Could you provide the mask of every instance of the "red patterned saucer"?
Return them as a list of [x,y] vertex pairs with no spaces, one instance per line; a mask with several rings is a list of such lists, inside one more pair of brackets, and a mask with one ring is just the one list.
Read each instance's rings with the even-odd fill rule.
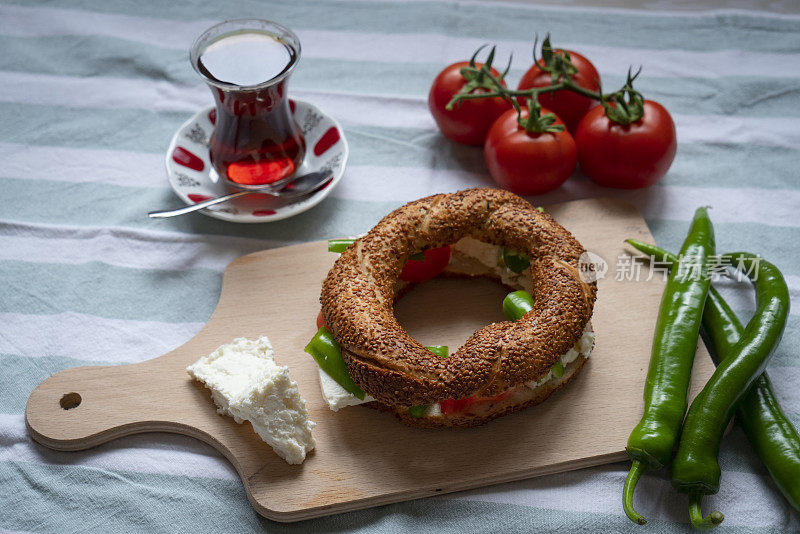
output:
[[[301,100],[290,100],[290,106],[295,119],[302,130],[306,145],[305,157],[297,172],[301,174],[327,169],[332,171],[333,179],[328,185],[310,196],[298,199],[280,199],[267,195],[255,193],[230,202],[204,209],[199,212],[221,220],[245,223],[257,223],[281,220],[308,210],[323,200],[342,178],[348,157],[348,145],[342,129],[337,121],[312,104]],[[180,127],[173,137],[166,155],[166,166],[170,184],[177,195],[187,204],[191,204],[226,194],[230,191],[210,164],[208,142],[213,130],[215,115],[215,108],[211,106],[200,111]]]

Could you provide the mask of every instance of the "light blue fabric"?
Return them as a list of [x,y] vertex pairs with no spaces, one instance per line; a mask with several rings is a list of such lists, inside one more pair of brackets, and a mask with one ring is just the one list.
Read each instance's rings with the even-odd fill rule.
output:
[[[761,253],[785,271],[795,305],[800,291],[800,180],[800,18],[753,11],[672,11],[662,2],[655,11],[428,0],[235,2],[86,0],[0,2],[0,342],[0,530],[41,532],[272,531],[376,532],[615,531],[687,531],[685,498],[674,493],[662,473],[644,475],[636,499],[651,524],[640,529],[622,515],[619,496],[627,465],[622,463],[287,525],[261,519],[252,509],[232,468],[214,449],[188,438],[159,434],[128,437],[82,453],[55,453],[30,441],[22,419],[27,395],[42,379],[62,369],[80,365],[130,363],[162,354],[188,340],[210,316],[217,301],[223,269],[231,259],[260,249],[364,232],[395,206],[430,193],[491,184],[479,149],[453,145],[439,135],[426,107],[427,90],[435,74],[449,62],[467,58],[483,42],[498,42],[500,55],[515,54],[512,85],[528,65],[532,32],[552,32],[554,43],[585,52],[599,68],[607,90],[620,84],[631,62],[644,65],[638,88],[670,109],[678,126],[679,152],[664,181],[647,191],[623,192],[596,187],[578,171],[559,191],[532,200],[539,204],[597,196],[614,196],[632,202],[643,212],[659,245],[678,250],[696,205],[711,205],[720,250],[743,249]],[[147,211],[180,203],[166,183],[162,156],[176,128],[211,97],[187,62],[192,38],[215,21],[246,15],[274,19],[297,30],[305,50],[289,91],[318,104],[342,122],[352,152],[347,174],[332,195],[313,210],[287,220],[263,225],[236,225],[197,215],[161,221],[147,220]],[[705,502],[727,514],[720,531],[757,532],[800,529],[800,517],[788,507],[737,427],[724,440],[721,457],[724,474],[720,493]],[[795,425],[800,423],[799,319],[796,305],[781,345],[769,368],[778,394]],[[724,292],[743,317],[754,308],[750,292],[726,286]]]

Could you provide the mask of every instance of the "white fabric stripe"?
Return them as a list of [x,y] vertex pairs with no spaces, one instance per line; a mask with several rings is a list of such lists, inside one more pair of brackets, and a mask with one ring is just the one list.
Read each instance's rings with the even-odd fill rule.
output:
[[165,323],[154,321],[120,320],[73,312],[64,312],[52,315],[34,315],[10,313],[0,313],[0,324],[4,325],[0,332],[0,353],[15,354],[32,358],[50,356],[64,357],[88,361],[123,363],[135,363],[161,356],[187,342],[202,328],[203,323],[188,322],[182,323]]
[[[204,268],[221,271],[234,259],[245,254],[277,246],[289,246],[292,242],[264,241],[241,238],[213,236],[199,236],[178,233],[156,234],[129,229],[71,226],[63,227],[17,223],[0,223],[0,259],[49,263],[77,264],[94,261],[131,268],[183,270],[193,268]],[[736,284],[733,280],[723,280],[719,287],[736,310],[753,310],[754,304],[750,292],[741,290],[747,283]],[[791,310],[793,314],[800,314],[800,276],[785,276],[793,304]],[[364,172],[368,176],[385,176],[386,172],[372,169]],[[664,190],[680,189],[673,194],[679,197],[686,196],[683,188],[668,187]],[[432,191],[439,191],[443,181],[441,175],[434,178],[437,187]],[[350,171],[358,174],[362,168],[356,167]],[[463,183],[454,185],[453,190],[463,187]],[[418,197],[428,192],[421,192],[411,196]],[[615,258],[605,258],[613,264]],[[356,189],[365,187],[355,183]],[[735,217],[730,222],[738,222]]]
[[151,111],[195,112],[199,107],[211,104],[211,95],[204,86],[197,84],[190,86],[171,82],[105,77],[76,77],[4,71],[0,71],[0,83],[15,85],[0,93],[0,101],[51,106],[74,106],[104,109],[147,109]]
[[[734,310],[741,314],[740,317],[743,321],[749,318],[755,310],[755,295],[751,288],[751,284],[743,274],[739,280],[734,276],[719,279],[714,281],[715,286],[726,301]],[[800,315],[800,275],[783,275],[789,291],[790,303],[790,315],[795,316]],[[798,407],[800,407],[800,396],[798,396]],[[796,390],[800,393],[800,387]]]
[[[573,177],[558,190],[537,198],[537,202],[546,204],[582,198],[614,196],[644,207],[644,216],[654,219],[689,220],[698,205],[712,205],[715,222],[754,222],[775,226],[798,227],[800,222],[794,215],[794,207],[800,205],[800,191],[750,188],[718,188],[664,185],[656,188],[660,195],[659,202],[645,202],[652,194],[653,189],[630,191],[603,188],[585,179]],[[0,143],[0,158],[7,162],[0,171],[0,176],[84,182],[100,182],[114,185],[163,187],[163,174],[153,181],[150,170],[163,156],[136,152],[110,151],[111,157],[132,163],[141,163],[145,171],[131,166],[105,172],[91,173],[102,150],[26,146],[10,143]],[[349,166],[345,178],[331,194],[338,198],[363,201],[409,201],[430,194],[455,191],[468,187],[494,184],[486,173],[477,174],[464,171],[406,167],[364,166]],[[239,253],[258,250],[281,243],[237,238],[205,238],[192,240],[192,246],[202,245],[200,249],[186,248],[178,263],[173,259],[175,243],[171,240],[163,253],[169,256],[170,261],[154,260],[153,266],[177,263],[175,268],[185,268],[188,262],[211,262],[214,268],[225,265]],[[128,250],[119,250],[113,253],[124,255],[123,266],[130,259],[140,262],[140,251],[134,245]],[[87,229],[83,235],[67,238],[84,240],[98,237],[99,229]],[[42,243],[19,244],[33,251],[50,239],[49,232],[41,237]],[[80,252],[65,246],[65,257],[75,257],[74,261],[80,261]],[[15,251],[0,249],[0,258]],[[0,236],[0,240],[16,239],[14,235]],[[115,164],[109,164],[109,169],[115,169]],[[112,257],[108,263],[118,263]],[[111,234],[115,230],[103,230]]]
[[[95,261],[129,268],[183,270],[195,268],[203,268],[221,271],[237,257],[264,249],[279,246],[289,246],[291,242],[263,241],[228,237],[181,234],[154,235],[126,229],[87,227],[53,227],[49,225],[32,225],[17,223],[0,223],[0,260],[11,260],[44,263],[77,264]],[[736,283],[733,279],[723,279],[717,284],[734,308],[745,311],[754,309],[754,303],[750,292],[742,289],[747,286],[747,282]],[[792,302],[791,314],[800,314],[800,276],[785,276]],[[614,275],[617,258],[605,258],[611,266],[610,276]],[[687,195],[683,190],[673,193],[679,197]],[[663,190],[683,189],[666,186]],[[437,178],[438,187],[442,180]],[[414,197],[426,194],[421,192]],[[361,168],[355,167],[356,173]]]
[[[583,43],[575,40],[559,40],[556,35],[554,44],[564,48],[573,49],[588,57],[602,75],[626,76],[630,65],[642,65],[643,57],[647,57],[643,76],[678,78],[715,78],[737,76],[795,77],[797,71],[789,72],[782,70],[782,61],[800,67],[800,54],[768,54],[739,50],[702,51],[677,49],[667,50],[636,48],[622,48]],[[486,38],[452,37],[426,33],[418,34],[378,34],[313,30],[299,30],[298,34],[304,46],[311,50],[309,57],[344,60],[407,64],[422,63],[441,63],[442,67],[450,63],[467,60],[476,50],[487,42]],[[494,40],[490,43],[497,46],[496,64],[504,66],[513,53],[512,68],[516,75],[511,78],[515,82],[532,63],[533,40]]]
[[728,145],[745,144],[750,144],[800,149],[800,121],[792,118],[762,117],[740,117],[720,115],[687,115],[672,113],[680,143],[684,144],[697,143],[704,143]]
[[0,170],[0,176],[11,178],[19,178],[88,183],[100,183],[124,186],[149,187],[163,187],[166,182],[166,173],[164,165],[164,155],[129,151],[33,145],[0,142],[0,161],[4,162]]
[[[646,218],[662,220],[691,220],[697,206],[709,205],[713,208],[712,217],[715,222],[751,222],[775,226],[798,227],[800,222],[795,216],[796,206],[800,206],[800,191],[747,188],[711,188],[684,186],[660,186],[639,190],[620,190],[601,187],[585,178],[574,176],[556,191],[534,198],[537,204],[549,204],[584,198],[607,197],[621,198],[641,208]],[[488,175],[474,175],[459,171],[369,166],[354,166],[348,168],[344,179],[332,193],[335,197],[358,200],[410,201],[426,195],[444,192],[453,192],[463,188],[492,184]]]
[[[131,247],[131,243],[146,242],[162,243],[166,246],[176,247],[172,251],[185,249],[189,251],[194,247],[212,246],[224,251],[229,249],[242,255],[247,253],[297,243],[292,241],[265,240],[223,235],[185,233],[180,231],[159,231],[125,227],[101,226],[77,226],[62,224],[55,225],[39,223],[0,221],[0,235],[28,237],[35,239],[46,237],[49,244],[49,238],[84,240],[106,235],[110,238],[125,240],[119,242]],[[122,266],[145,266],[155,268],[166,268],[164,264],[154,267],[152,263],[126,255],[112,255],[106,256],[106,263],[115,263]],[[197,259],[203,268],[222,269],[227,265],[225,255],[217,259],[199,254]],[[26,245],[31,255],[28,259],[39,257],[43,259],[37,261],[53,261],[43,256],[40,249]],[[20,259],[14,251],[0,250],[0,259]],[[181,261],[187,261],[193,255],[190,251]],[[175,254],[170,254],[170,264],[175,264]],[[124,262],[123,258],[137,262],[136,265]],[[82,261],[73,260],[74,264]]]
[[265,249],[289,245],[293,242],[261,240],[224,236],[143,232],[121,228],[42,225],[0,222],[0,259],[53,263],[78,264],[93,261],[130,268],[181,270],[204,268],[222,272],[231,261],[240,256]]
[[[622,466],[609,466],[593,468],[589,477],[586,471],[574,471],[445,496],[439,498],[508,504],[573,512],[615,514],[625,518],[620,502],[620,493],[628,468],[627,463]],[[800,528],[796,514],[787,513],[790,507],[768,478],[755,473],[724,471],[719,494],[704,497],[704,510],[722,510],[725,514],[725,526],[780,527],[786,531]],[[641,478],[636,491],[636,509],[650,520],[688,522],[686,496],[676,493],[663,475],[648,473]],[[771,510],[776,513],[764,514],[763,510]],[[754,492],[759,498],[753,498]]]
[[[557,45],[578,50],[591,58],[600,72],[623,76],[631,65],[639,65],[646,54],[646,75],[676,77],[707,77],[760,75],[774,77],[795,77],[800,68],[800,54],[786,54],[753,52],[744,47],[739,50],[701,51],[690,48],[683,50],[666,50],[610,47],[560,40]],[[26,37],[70,35],[103,35],[170,49],[188,50],[196,37],[216,20],[178,21],[116,14],[90,13],[83,11],[53,8],[0,5],[0,18],[6,22],[0,30],[5,35]],[[304,57],[387,63],[448,63],[467,59],[475,50],[486,42],[486,38],[460,37],[426,33],[390,34],[293,28],[302,41]],[[515,66],[520,69],[526,68],[531,56],[532,40],[495,40],[500,58],[507,58],[511,52],[517,60]]]
[[[120,230],[86,227],[68,227],[59,229],[29,225],[2,223],[0,227],[0,260],[10,260],[43,263],[78,264],[95,261],[129,268],[181,270],[196,268],[204,268],[221,271],[237,257],[266,248],[266,244],[253,240],[213,236],[197,236],[182,234],[172,235],[155,240],[152,236],[140,236],[135,232]],[[738,282],[732,279],[723,279],[716,283],[733,308],[746,312],[754,310],[754,302],[746,281]],[[800,276],[788,275],[784,277],[790,289],[791,307],[790,312],[794,315],[800,314]],[[614,276],[617,258],[604,258],[611,265],[609,277]],[[291,245],[283,242],[269,242],[270,247]],[[82,318],[73,324],[88,328]],[[15,352],[12,350],[4,350],[0,332],[0,352]],[[98,325],[91,330],[103,331],[108,329]],[[125,321],[121,321],[119,330],[124,332]],[[25,342],[22,336],[17,346],[24,346]],[[22,332],[21,327],[15,327],[14,332]],[[43,331],[47,328],[39,328],[30,332]],[[10,318],[6,324],[14,324]]]
[[[191,438],[163,433],[144,436],[129,436],[89,451],[64,453],[48,450],[47,461],[31,447],[24,423],[23,415],[0,414],[0,461],[10,460],[40,463],[67,463],[93,468],[136,471],[161,474],[228,479],[237,479],[234,470],[214,449]],[[618,495],[596,495],[597,478],[604,479],[611,485],[621,485],[625,473],[610,467],[596,469],[588,480],[584,472],[576,471],[457,494],[448,498],[487,501],[545,508],[602,513],[618,509]],[[685,504],[660,477],[645,476],[637,494],[642,503],[640,511],[651,510],[653,518],[668,519],[670,507]],[[716,506],[737,510],[737,516],[741,514],[742,499],[733,497],[740,484],[769,486],[764,478],[750,473],[727,470]],[[800,394],[794,386],[800,378],[800,368],[780,367],[771,369],[771,376],[777,392],[785,406],[792,407],[800,403]],[[667,510],[656,504],[664,499],[670,501]],[[716,505],[713,499],[708,501],[709,506]],[[775,507],[784,505],[782,500]]]
[[[0,461],[22,461],[45,465],[76,465],[84,468],[139,472],[166,475],[237,480],[237,475],[228,462],[211,447],[189,437],[164,433],[125,437],[86,451],[68,452],[48,451],[44,456],[37,450],[41,447],[32,444],[25,429],[24,416],[1,414],[0,419]],[[448,495],[440,498],[447,499],[488,502],[567,511],[621,515],[618,492],[598,491],[599,484],[609,487],[620,487],[626,474],[617,465],[593,468],[589,479],[586,471],[575,471]],[[774,526],[797,528],[797,519],[780,514],[763,514],[763,509],[782,510],[788,506],[766,478],[752,473],[726,471],[720,493],[706,498],[705,503],[709,508],[726,510],[726,524],[763,527]],[[641,479],[637,492],[638,509],[652,519],[671,521],[685,511],[685,497],[677,494],[661,476],[647,474]],[[755,500],[743,498],[757,487],[763,498]]]
[[[0,95],[0,102],[35,104],[49,106],[79,106],[100,109],[139,109],[181,112],[193,112],[212,103],[207,88],[199,84],[185,85],[161,81],[95,77],[87,78],[0,71],[0,83],[6,88]],[[739,117],[719,115],[691,115],[673,114],[681,144],[695,142],[728,144],[745,143],[800,149],[800,118],[783,118]],[[400,97],[387,95],[337,94],[308,91],[295,91],[294,95],[299,98],[308,98],[346,125],[356,125],[427,129],[434,133],[436,126],[428,110],[425,98]]]
[[[769,376],[773,384],[776,395],[785,411],[796,423],[798,418],[796,416],[800,415],[800,390],[797,386],[800,381],[800,367],[795,367],[778,366],[774,367],[768,367]],[[795,347],[789,350],[796,351]]]
[[93,12],[84,10],[2,4],[0,8],[0,16],[4,21],[0,33],[11,36],[24,37],[75,35],[100,35],[133,41],[171,49],[189,50],[193,40],[207,28],[219,21],[201,20],[184,21],[153,18],[120,14]]
[[[613,6],[598,8],[589,0],[550,0],[533,5],[523,0],[514,1],[492,0],[492,5],[504,8],[538,11],[571,12],[580,14],[591,13],[601,14],[618,13],[628,16],[640,16],[644,18],[663,17],[684,18],[688,16],[700,18],[714,18],[727,15],[737,15],[761,19],[781,18],[800,19],[800,15],[792,13],[782,13],[781,9],[791,11],[794,5],[788,0],[779,1],[770,3],[770,9],[776,12],[758,11],[756,2],[750,10],[746,2],[740,2],[741,8],[718,8],[720,2],[711,1],[707,2],[669,2],[671,11],[657,9],[653,6],[665,5],[658,0],[651,0],[653,7],[645,1],[637,1],[637,6],[628,8]],[[414,0],[414,3],[434,3],[485,6],[487,2],[478,0]],[[399,0],[349,0],[370,3],[377,2],[391,4]]]
[[87,451],[61,452],[48,449],[43,456],[41,446],[32,444],[25,427],[24,416],[0,414],[0,461],[20,461],[46,465],[74,465],[87,468],[148,473],[167,475],[210,478],[229,480],[239,480],[236,472],[223,456],[210,446],[190,437],[166,433],[151,433],[121,438]]
[[[754,293],[751,289],[752,285],[743,274],[739,280],[734,276],[719,279],[714,281],[715,286],[723,297],[733,309],[737,311],[743,321],[748,320],[755,310],[755,297]],[[795,316],[800,315],[800,283],[800,276],[794,275],[783,275],[789,291],[790,305],[789,312],[791,316]],[[800,406],[800,395],[798,395],[798,406]],[[608,276],[614,276],[611,272]],[[796,390],[800,393],[800,387]]]

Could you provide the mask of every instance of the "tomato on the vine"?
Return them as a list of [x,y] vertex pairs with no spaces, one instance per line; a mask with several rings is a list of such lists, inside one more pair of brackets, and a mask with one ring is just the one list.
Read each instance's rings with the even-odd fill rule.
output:
[[[545,193],[557,188],[566,181],[575,168],[577,160],[577,150],[575,142],[569,132],[565,131],[533,133],[528,131],[519,124],[517,111],[511,110],[501,116],[491,127],[484,146],[484,158],[490,174],[499,185],[519,195],[536,195]],[[523,120],[528,118],[529,111],[524,109],[520,112]],[[554,125],[564,124],[560,119],[556,118]],[[541,116],[550,112],[545,109],[541,109]]]
[[[447,67],[436,77],[429,92],[428,103],[429,109],[442,133],[448,138],[459,143],[470,145],[482,145],[487,133],[493,122],[503,113],[511,107],[511,103],[500,97],[493,97],[462,101],[449,110],[445,108],[454,95],[458,93],[467,82],[461,73],[461,68],[470,66],[470,62],[458,62]],[[483,88],[476,88],[473,93],[488,92]],[[499,72],[492,68],[491,73],[496,77],[500,76]],[[480,68],[483,63],[475,63],[476,68]],[[505,81],[500,82],[505,86]]]
[[[574,133],[578,124],[582,118],[596,103],[593,99],[565,89],[539,94],[538,99],[542,106],[552,111],[562,119],[570,132]],[[599,91],[600,75],[594,66],[585,56],[573,51],[568,51],[571,63],[577,68],[577,72],[571,75],[572,82],[581,87],[593,91]],[[545,60],[541,59],[523,75],[518,86],[519,90],[548,86],[553,83],[551,74],[539,68],[544,64]],[[524,97],[519,97],[518,101],[524,106]],[[559,49],[555,53],[563,53],[563,50]]]
[[441,248],[428,249],[423,252],[424,258],[419,260],[409,259],[399,275],[400,279],[412,283],[420,283],[431,279],[440,274],[447,266],[449,262],[451,253],[449,245]]
[[644,112],[640,119],[629,124],[621,124],[611,121],[605,114],[603,107],[593,108],[579,123],[575,137],[578,146],[580,166],[587,176],[600,185],[617,188],[634,189],[650,186],[658,182],[667,172],[675,156],[677,148],[676,131],[674,123],[670,115],[664,107],[655,101],[644,100]]

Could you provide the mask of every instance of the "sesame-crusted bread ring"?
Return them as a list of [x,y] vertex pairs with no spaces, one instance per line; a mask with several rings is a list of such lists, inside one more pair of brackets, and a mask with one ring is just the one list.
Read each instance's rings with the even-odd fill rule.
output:
[[[597,285],[583,282],[578,273],[578,260],[584,249],[576,239],[550,216],[539,211],[523,199],[507,191],[489,188],[476,188],[455,193],[434,195],[404,205],[385,217],[364,236],[358,239],[342,253],[323,282],[321,301],[324,319],[342,348],[342,354],[353,380],[374,399],[388,406],[411,406],[478,395],[488,397],[544,376],[580,338],[592,314]],[[493,323],[477,331],[450,357],[441,359],[408,335],[394,318],[393,303],[399,275],[409,257],[423,250],[455,243],[466,236],[494,245],[507,247],[530,257],[534,308],[519,321]]]

